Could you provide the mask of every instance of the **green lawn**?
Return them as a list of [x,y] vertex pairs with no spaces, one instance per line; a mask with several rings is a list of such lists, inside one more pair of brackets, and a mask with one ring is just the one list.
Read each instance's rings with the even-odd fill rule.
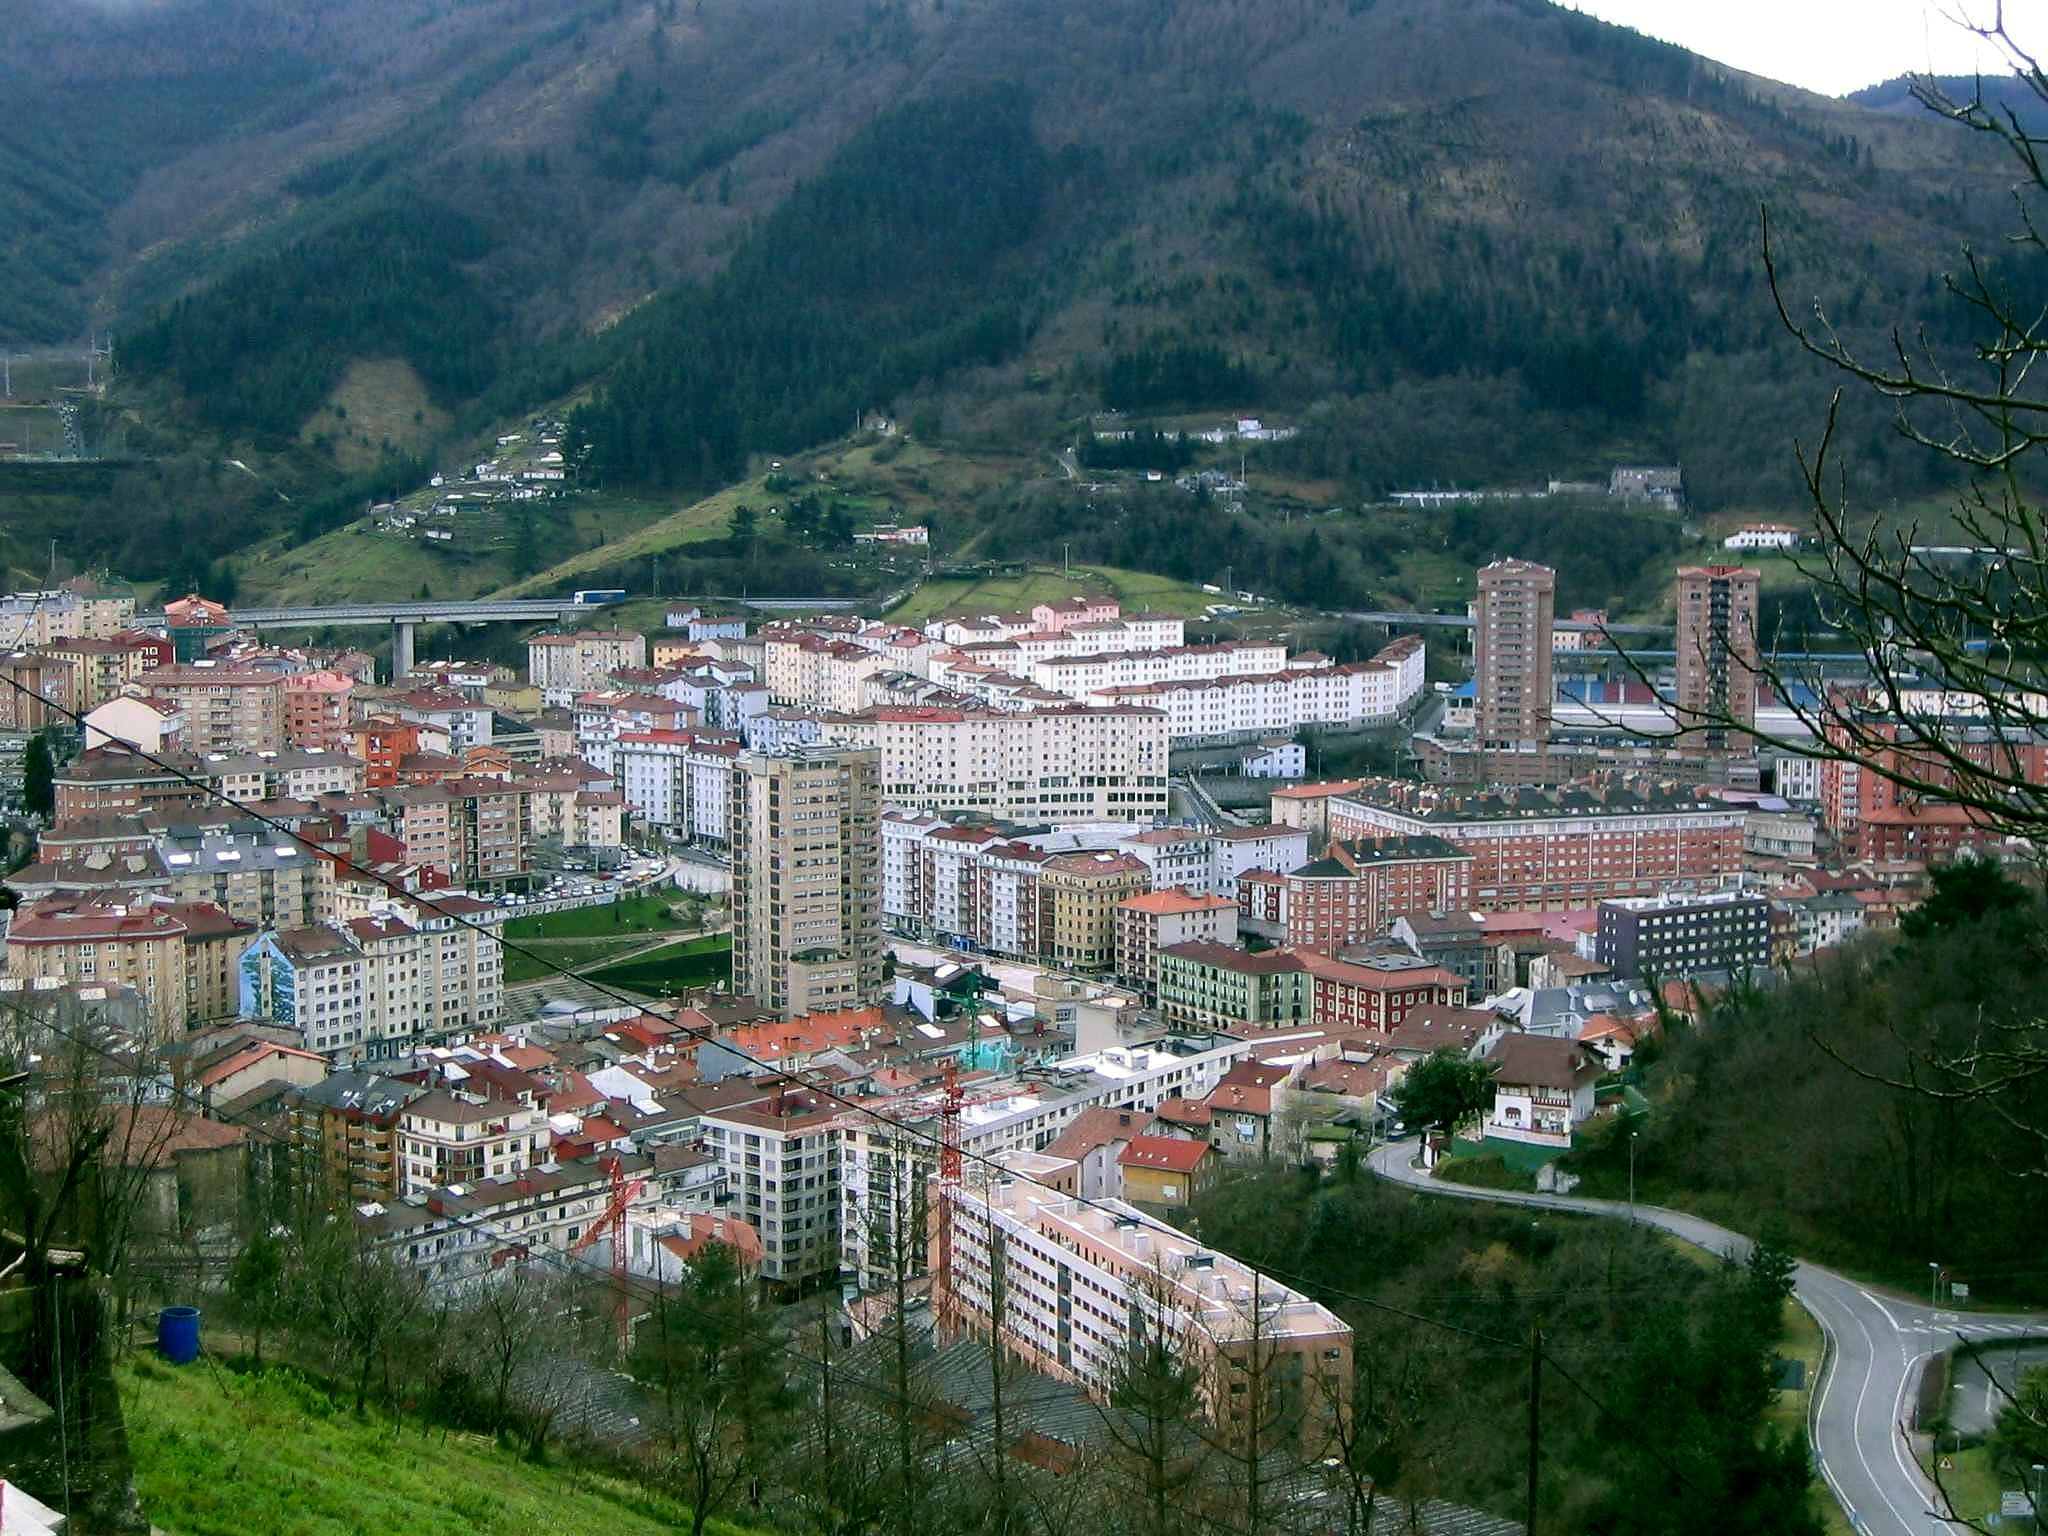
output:
[[595,966],[601,966],[647,942],[647,934],[629,934],[611,938],[593,938],[536,946],[531,955],[508,947],[503,954],[503,980],[508,986],[544,979],[565,969],[579,974]]
[[698,937],[669,945],[624,962],[590,971],[587,978],[594,983],[651,994],[710,986],[730,979],[731,936],[722,933]]
[[926,582],[888,613],[890,618],[905,624],[917,624],[939,615],[1010,611],[1076,594],[1113,593],[1126,609],[1199,617],[1207,603],[1229,601],[1168,577],[1114,567],[1074,567],[1070,575],[1050,566],[1014,575],[993,576],[979,580],[943,578]]
[[[426,1431],[373,1413],[359,1416],[320,1389],[286,1372],[244,1377],[202,1364],[178,1369],[144,1358],[119,1373],[142,1510],[166,1536],[525,1536],[662,1536],[688,1525],[690,1511],[639,1484],[562,1465],[529,1463],[479,1436]],[[730,1534],[735,1528],[714,1520],[711,1529]]]
[[[454,520],[457,539],[445,546],[398,534],[377,532],[369,522],[355,522],[294,549],[275,542],[257,550],[239,570],[243,595],[283,604],[357,600],[383,596],[412,599],[424,589],[437,599],[457,600],[479,596],[511,579],[512,534],[510,505]],[[538,545],[543,551],[586,550],[596,539],[623,540],[670,514],[671,508],[658,503],[609,495],[573,497],[561,503],[532,503]],[[538,578],[524,586],[549,594],[575,585],[566,580],[549,585]]]
[[[2019,1481],[2002,1476],[1993,1464],[1992,1454],[1988,1447],[1980,1445],[1947,1452],[1943,1458],[1946,1464],[1940,1472],[1940,1483],[1959,1518],[1978,1522],[1981,1529],[1986,1515],[1995,1516],[2000,1512],[2001,1492],[2008,1487],[2018,1488]],[[1919,1452],[1920,1465],[1932,1479],[1934,1472],[1927,1452]]]
[[505,924],[504,933],[510,939],[602,937],[680,930],[686,925],[671,912],[669,900],[662,895],[644,895],[623,898],[607,906],[582,907],[558,912],[512,918]]

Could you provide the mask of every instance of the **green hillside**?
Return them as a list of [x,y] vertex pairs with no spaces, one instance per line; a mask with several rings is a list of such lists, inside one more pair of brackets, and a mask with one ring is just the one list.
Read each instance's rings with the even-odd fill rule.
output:
[[[563,1465],[532,1463],[479,1436],[431,1432],[375,1414],[357,1415],[348,1404],[285,1372],[246,1377],[201,1364],[176,1370],[143,1358],[121,1374],[123,1404],[142,1507],[154,1525],[170,1536],[485,1536],[526,1536],[541,1530],[564,1536],[662,1536],[689,1524],[689,1510],[632,1482]],[[729,1536],[738,1529],[715,1519],[709,1529]]]

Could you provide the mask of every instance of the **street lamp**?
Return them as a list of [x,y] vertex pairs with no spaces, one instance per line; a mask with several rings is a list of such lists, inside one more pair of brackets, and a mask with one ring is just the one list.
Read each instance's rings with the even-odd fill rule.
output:
[[1930,1261],[1930,1307],[1938,1306],[1938,1292],[1940,1273],[1940,1264],[1935,1261]]
[[1635,1170],[1638,1133],[1632,1130],[1629,1134],[1629,1192],[1628,1199],[1630,1219],[1633,1223],[1636,1218],[1635,1210],[1636,1200],[1636,1174]]

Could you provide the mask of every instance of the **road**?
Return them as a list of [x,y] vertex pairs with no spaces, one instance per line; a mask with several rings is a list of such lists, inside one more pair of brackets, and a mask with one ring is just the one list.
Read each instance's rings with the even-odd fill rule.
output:
[[[1915,1464],[1903,1427],[1913,1412],[1909,1397],[1926,1362],[1962,1341],[1993,1341],[2048,1331],[2048,1316],[2023,1314],[1959,1313],[1928,1308],[1898,1295],[1880,1294],[1836,1272],[1801,1261],[1794,1274],[1794,1297],[1814,1316],[1827,1339],[1828,1354],[1811,1412],[1812,1445],[1819,1470],[1860,1536],[1919,1536],[1968,1530],[1935,1514],[1937,1495]],[[1493,1190],[1440,1182],[1412,1166],[1415,1143],[1398,1141],[1374,1152],[1370,1163],[1376,1175],[1428,1193],[1642,1221],[1716,1255],[1746,1257],[1750,1240],[1703,1219],[1670,1209],[1605,1200]]]
[[2048,1365],[2048,1343],[2015,1341],[2010,1347],[1986,1347],[1981,1356],[1959,1356],[1954,1366],[1954,1393],[1950,1407],[1953,1427],[1963,1436],[1981,1436],[1989,1433],[2011,1393],[2016,1390],[2021,1371]]

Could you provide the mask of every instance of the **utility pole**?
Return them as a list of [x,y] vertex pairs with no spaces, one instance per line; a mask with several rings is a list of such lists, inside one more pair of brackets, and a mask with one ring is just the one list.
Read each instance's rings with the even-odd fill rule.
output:
[[1540,1404],[1542,1349],[1541,1327],[1538,1323],[1532,1329],[1525,1518],[1525,1536],[1537,1536],[1537,1519],[1540,1430]]

